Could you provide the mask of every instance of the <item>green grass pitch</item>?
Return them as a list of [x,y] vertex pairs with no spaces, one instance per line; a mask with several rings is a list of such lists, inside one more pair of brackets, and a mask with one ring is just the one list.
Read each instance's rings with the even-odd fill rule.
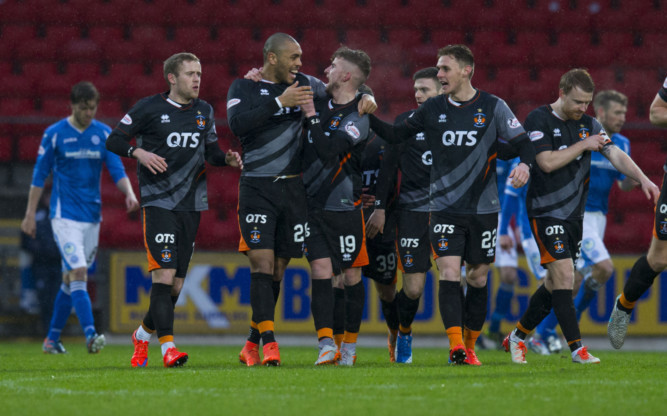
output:
[[183,368],[163,369],[157,344],[150,347],[148,368],[129,368],[132,346],[109,345],[98,355],[88,355],[83,344],[67,343],[67,355],[46,355],[41,352],[41,343],[0,341],[0,414],[5,415],[190,415],[392,415],[524,415],[664,415],[664,398],[667,391],[667,353],[599,351],[594,353],[603,361],[598,365],[583,366],[572,364],[568,354],[547,356],[527,355],[528,365],[512,365],[509,355],[501,351],[478,351],[483,367],[453,366],[447,364],[447,352],[442,348],[414,348],[414,364],[400,365],[389,363],[386,348],[358,348],[358,361],[353,368],[312,366],[317,354],[315,347],[281,347],[283,366],[246,368],[237,361],[239,347],[182,345],[179,349],[189,352],[190,360]]

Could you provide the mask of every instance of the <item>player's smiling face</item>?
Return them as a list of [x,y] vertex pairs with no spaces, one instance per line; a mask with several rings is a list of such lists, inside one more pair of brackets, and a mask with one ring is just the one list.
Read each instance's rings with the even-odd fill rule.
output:
[[414,84],[415,98],[418,105],[422,104],[428,99],[432,97],[436,96],[440,94],[440,85],[437,85],[435,80],[431,78],[420,78],[416,80],[415,79]]
[[88,101],[83,101],[76,103],[71,103],[72,111],[72,117],[74,121],[78,128],[84,129],[88,127],[91,123],[96,113],[98,106],[98,102],[94,100]]
[[591,102],[593,97],[593,92],[586,92],[577,87],[573,87],[568,93],[564,93],[561,89],[559,93],[562,101],[562,111],[566,118],[567,119],[577,120],[581,119]]
[[286,42],[282,49],[276,54],[275,75],[277,82],[290,84],[294,83],[296,76],[302,65],[301,59],[302,53],[301,47],[298,43],[290,42]]
[[187,103],[198,97],[199,93],[202,72],[200,62],[196,61],[184,61],[181,65],[178,71],[178,74],[169,74],[168,76],[171,84],[170,97],[175,101],[181,103]]
[[463,66],[455,59],[452,56],[444,55],[439,58],[437,63],[438,73],[437,75],[438,79],[442,85],[442,93],[448,95],[455,95],[460,89],[463,84],[467,79],[469,74],[472,69],[470,66]]

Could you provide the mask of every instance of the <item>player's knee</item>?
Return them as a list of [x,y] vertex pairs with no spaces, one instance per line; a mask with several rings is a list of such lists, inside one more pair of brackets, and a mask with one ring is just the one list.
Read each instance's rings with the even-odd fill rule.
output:
[[79,268],[71,270],[68,274],[69,280],[69,282],[76,281],[86,281],[87,279],[87,268]]
[[421,297],[423,293],[423,285],[411,284],[413,285],[404,285],[403,290],[406,296],[409,298],[413,300],[417,299]]

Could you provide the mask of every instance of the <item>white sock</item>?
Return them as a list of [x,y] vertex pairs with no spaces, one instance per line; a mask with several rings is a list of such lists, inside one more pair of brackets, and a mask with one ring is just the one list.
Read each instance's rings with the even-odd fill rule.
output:
[[152,334],[148,332],[144,329],[142,325],[140,325],[136,332],[136,338],[141,341],[150,342]]
[[166,342],[162,344],[161,343],[161,347],[162,355],[164,356],[169,348],[175,348],[175,346],[174,342]]

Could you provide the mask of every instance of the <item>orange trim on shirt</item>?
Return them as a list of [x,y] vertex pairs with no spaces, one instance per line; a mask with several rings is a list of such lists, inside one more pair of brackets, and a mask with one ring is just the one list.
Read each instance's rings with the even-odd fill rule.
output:
[[343,166],[351,157],[351,153],[347,153],[340,162],[339,167],[337,171],[332,179],[331,183],[333,183],[339,174],[342,170]]
[[486,179],[486,177],[489,171],[490,167],[491,161],[497,157],[497,153],[493,153],[488,159],[487,162],[487,166],[483,180],[484,179]]

